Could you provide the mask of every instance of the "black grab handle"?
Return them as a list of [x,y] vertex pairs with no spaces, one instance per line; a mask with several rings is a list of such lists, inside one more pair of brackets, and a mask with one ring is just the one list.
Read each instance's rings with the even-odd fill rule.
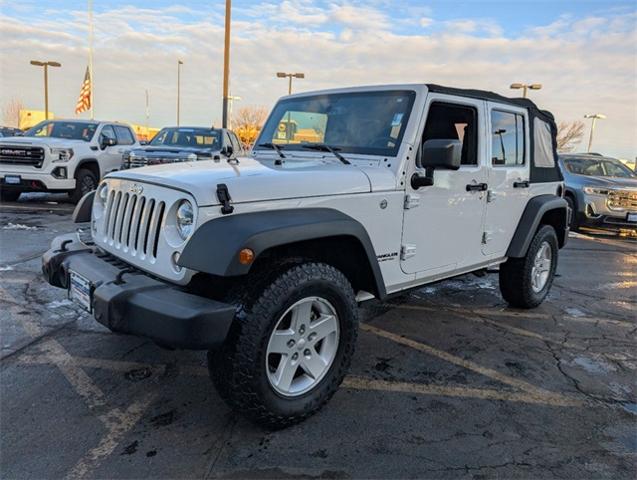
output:
[[466,185],[466,191],[485,191],[488,189],[488,185],[485,183],[479,183],[475,184],[470,184]]

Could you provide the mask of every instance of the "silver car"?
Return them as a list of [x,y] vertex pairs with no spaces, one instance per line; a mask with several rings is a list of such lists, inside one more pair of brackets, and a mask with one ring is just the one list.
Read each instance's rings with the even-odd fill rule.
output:
[[637,229],[637,175],[618,160],[595,154],[568,154],[560,156],[559,160],[565,183],[565,197],[573,212],[571,229],[575,230],[579,227],[593,227],[617,231],[623,229]]

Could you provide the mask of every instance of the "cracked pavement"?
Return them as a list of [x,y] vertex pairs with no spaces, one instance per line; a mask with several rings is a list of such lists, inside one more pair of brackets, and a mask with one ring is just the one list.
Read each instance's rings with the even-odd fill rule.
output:
[[328,405],[308,421],[283,431],[270,432],[250,424],[227,409],[208,379],[203,352],[166,351],[143,339],[112,334],[69,302],[64,291],[48,286],[40,276],[40,256],[54,236],[72,230],[71,207],[56,196],[35,195],[0,207],[0,318],[2,333],[0,372],[0,473],[3,478],[454,478],[583,478],[634,479],[637,474],[637,315],[637,242],[606,236],[575,235],[560,253],[558,276],[547,302],[533,311],[510,310],[499,296],[496,273],[480,277],[470,275],[431,285],[385,303],[371,302],[360,307],[363,324],[350,376]]

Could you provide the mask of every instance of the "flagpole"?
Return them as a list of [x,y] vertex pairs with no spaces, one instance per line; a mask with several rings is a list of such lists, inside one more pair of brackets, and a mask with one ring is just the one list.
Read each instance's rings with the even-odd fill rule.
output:
[[93,64],[93,43],[94,37],[93,14],[93,0],[88,0],[88,9],[89,31],[89,35],[88,39],[89,43],[88,62],[89,73],[90,79],[90,118],[94,120],[94,87]]

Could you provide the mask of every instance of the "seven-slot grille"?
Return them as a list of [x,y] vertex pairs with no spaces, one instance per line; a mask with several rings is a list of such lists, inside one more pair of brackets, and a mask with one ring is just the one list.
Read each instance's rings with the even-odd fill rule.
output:
[[165,211],[165,203],[144,195],[114,190],[109,193],[106,205],[102,233],[104,242],[113,247],[143,259],[148,258],[153,259],[157,258],[157,251],[160,237],[161,227]]
[[620,210],[637,211],[637,190],[610,190],[608,194],[608,205],[610,209],[615,210]]
[[24,165],[33,166],[39,169],[42,165],[45,157],[45,153],[42,147],[19,146],[3,145],[0,148],[0,163],[5,164]]

